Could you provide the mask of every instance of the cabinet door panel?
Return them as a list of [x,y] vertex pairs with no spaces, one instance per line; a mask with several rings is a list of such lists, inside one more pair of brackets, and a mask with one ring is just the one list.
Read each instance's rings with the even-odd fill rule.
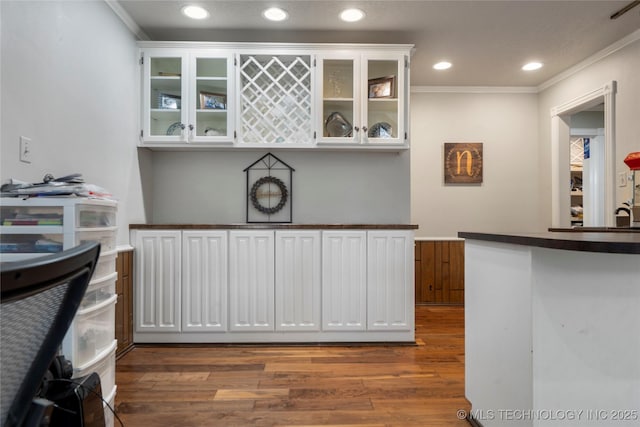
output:
[[143,60],[143,70],[142,129],[144,142],[184,142],[186,137],[187,111],[187,105],[182,105],[187,98],[186,83],[183,78],[187,73],[187,58],[186,51],[178,49],[146,49],[141,52]]
[[365,330],[366,324],[366,231],[324,231],[322,245],[322,304],[323,330],[337,330],[356,331]]
[[368,258],[367,285],[368,310],[367,315],[369,330],[410,330],[414,323],[414,294],[413,233],[404,231],[369,231],[367,245]]
[[359,144],[360,133],[355,130],[361,128],[359,112],[360,112],[359,55],[331,53],[317,54],[318,71],[322,74],[317,80],[317,86],[316,90],[318,103],[317,111],[321,115],[316,132],[316,137],[319,142],[350,144]]
[[403,144],[405,140],[405,111],[406,76],[405,57],[401,55],[387,54],[370,54],[365,56],[362,67],[363,83],[367,83],[366,101],[362,105],[362,139],[369,144]]
[[137,278],[135,292],[136,309],[135,328],[136,332],[155,332],[164,331],[171,332],[180,331],[180,292],[181,270],[180,260],[181,248],[181,231],[137,231],[135,239],[136,255],[136,274]]
[[189,117],[188,128],[189,142],[209,144],[218,142],[232,142],[233,136],[233,124],[234,100],[232,95],[233,87],[232,55],[227,52],[207,49],[192,51],[190,55],[189,80],[190,88]]
[[182,309],[182,331],[227,331],[227,235],[226,231],[183,231],[183,244]]
[[230,231],[229,274],[230,331],[257,331],[274,330],[274,231],[259,232],[251,231],[234,231]]
[[320,231],[276,231],[276,280],[275,284],[276,300],[276,330],[285,331],[320,331],[321,270],[320,272],[321,256],[320,250],[321,244],[321,236]]

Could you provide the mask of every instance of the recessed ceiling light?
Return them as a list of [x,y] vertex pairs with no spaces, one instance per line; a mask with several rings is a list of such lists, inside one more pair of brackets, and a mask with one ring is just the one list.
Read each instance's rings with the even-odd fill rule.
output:
[[452,64],[449,62],[445,61],[441,61],[433,65],[433,68],[437,70],[445,70],[451,68]]
[[193,19],[204,19],[209,17],[209,12],[205,9],[199,6],[189,5],[182,8],[182,13],[186,16]]
[[273,21],[282,21],[287,19],[289,15],[288,14],[285,10],[281,9],[282,8],[272,7],[274,8],[270,8],[263,11],[263,16],[267,19]]
[[347,9],[343,10],[340,14],[340,19],[346,22],[355,22],[359,21],[364,18],[365,14],[362,10],[354,8],[350,8],[352,9]]
[[522,70],[527,71],[533,71],[542,68],[543,64],[539,62],[532,62],[525,64],[522,68]]

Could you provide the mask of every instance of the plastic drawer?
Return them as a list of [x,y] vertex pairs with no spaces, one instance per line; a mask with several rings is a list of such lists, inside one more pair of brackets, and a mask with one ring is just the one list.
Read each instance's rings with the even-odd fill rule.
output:
[[[0,225],[5,226],[31,226],[35,227],[56,226],[63,226],[63,216],[64,210],[62,206],[29,206],[27,205],[19,206],[20,200],[3,199],[3,202],[10,206],[0,206]],[[17,205],[10,205],[13,203]]]
[[[64,240],[64,236],[62,233],[40,234],[33,234],[27,233],[23,234],[13,233],[8,233],[4,231],[0,234],[0,253],[40,253],[44,254],[51,253],[56,253],[63,250]],[[17,227],[2,229],[7,230],[16,229]],[[61,231],[61,227],[52,227],[58,229]],[[43,226],[40,230],[46,230]],[[52,226],[46,229],[51,230]]]
[[78,205],[76,212],[76,227],[81,228],[111,227],[116,226],[116,207],[93,205]]
[[78,311],[70,329],[67,334],[63,343],[63,350],[66,355],[71,358],[73,365],[80,367],[92,361],[112,344],[115,337],[115,306],[118,296],[114,294],[106,300],[92,307]]
[[101,254],[98,260],[92,279],[93,281],[98,280],[107,276],[111,274],[116,271],[116,265],[117,251],[113,251],[109,252],[101,251]]
[[112,393],[115,386],[115,355],[117,344],[117,340],[112,340],[110,346],[109,346],[92,360],[83,365],[77,366],[74,363],[74,378],[88,375],[93,372],[96,372],[100,377],[101,388],[103,397],[105,397]]
[[115,295],[116,288],[117,272],[114,272],[103,278],[91,281],[88,287],[84,297],[80,305],[79,310],[85,310],[97,305]]
[[110,252],[116,250],[116,227],[106,229],[88,230],[84,229],[76,233],[76,244],[78,245],[87,242],[97,242],[101,244],[101,253]]

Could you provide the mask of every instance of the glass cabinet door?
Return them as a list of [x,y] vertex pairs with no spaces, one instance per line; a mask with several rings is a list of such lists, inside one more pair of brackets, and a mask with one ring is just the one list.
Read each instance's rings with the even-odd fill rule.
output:
[[233,142],[231,121],[230,106],[232,89],[231,54],[214,51],[201,52],[158,48],[143,50],[144,82],[144,95],[142,140],[146,143],[158,143],[177,144]]
[[392,57],[367,58],[363,70],[366,75],[366,103],[364,104],[362,134],[367,143],[404,143],[404,109],[405,77],[404,57],[400,56]]
[[321,141],[341,143],[358,143],[360,121],[359,112],[359,98],[358,87],[355,83],[357,79],[358,60],[351,58],[344,58],[322,57],[319,61],[321,73],[319,98],[321,103],[319,110],[322,114],[316,137]]
[[354,56],[334,54],[332,55],[319,55],[317,61],[320,74],[318,88],[319,109],[322,113],[316,128],[316,136],[318,143],[323,144],[371,146],[375,145],[401,145],[405,143],[405,133],[406,71],[404,55],[399,54],[359,55]]
[[230,88],[231,88],[229,67],[231,63],[229,56],[225,55],[214,56],[192,55],[191,59],[192,83],[190,91],[190,111],[188,127],[189,133],[189,141],[196,142],[208,142],[223,139],[228,140],[231,132],[230,104],[232,103]]
[[185,137],[186,105],[183,109],[184,91],[185,60],[181,54],[173,55],[169,52],[165,55],[161,52],[153,52],[148,56],[144,56],[145,79],[144,94],[145,103],[144,110],[143,140],[159,140],[180,141]]

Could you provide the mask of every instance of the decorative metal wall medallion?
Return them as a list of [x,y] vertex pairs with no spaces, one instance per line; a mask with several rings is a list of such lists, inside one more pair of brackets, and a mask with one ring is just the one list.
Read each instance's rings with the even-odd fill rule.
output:
[[271,222],[292,222],[292,173],[294,169],[269,152],[245,169],[247,186],[247,202],[246,221],[250,223]]

